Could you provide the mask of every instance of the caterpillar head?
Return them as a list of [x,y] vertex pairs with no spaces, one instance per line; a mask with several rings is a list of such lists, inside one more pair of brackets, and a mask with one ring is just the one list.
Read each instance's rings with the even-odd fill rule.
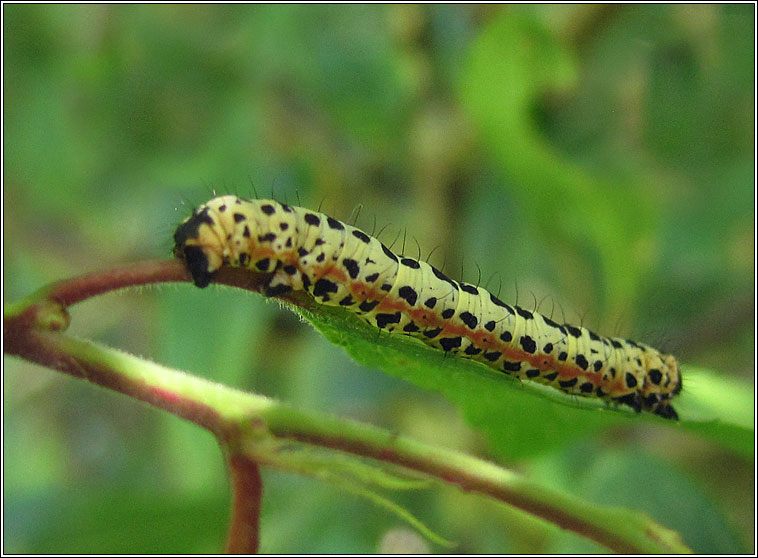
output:
[[229,226],[226,222],[225,210],[227,201],[225,198],[235,198],[231,196],[224,196],[213,200],[197,208],[190,217],[179,225],[174,234],[174,256],[185,262],[196,286],[203,288],[208,285],[219,268],[230,260],[230,250],[226,240],[228,234],[227,230],[233,230],[233,225]]

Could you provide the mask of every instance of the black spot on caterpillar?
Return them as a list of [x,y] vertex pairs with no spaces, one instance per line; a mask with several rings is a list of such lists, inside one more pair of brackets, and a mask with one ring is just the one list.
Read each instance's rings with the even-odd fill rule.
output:
[[239,266],[273,274],[263,291],[266,296],[276,296],[294,290],[305,290],[319,303],[348,308],[368,323],[385,331],[408,334],[438,349],[482,362],[500,372],[548,385],[571,395],[597,397],[673,419],[679,418],[669,401],[682,389],[681,379],[675,358],[646,345],[621,338],[606,338],[581,327],[556,323],[538,313],[505,304],[483,288],[454,281],[426,262],[395,254],[375,238],[354,227],[317,212],[268,200],[247,200],[231,195],[215,198],[194,210],[193,215],[179,225],[174,235],[174,256],[184,260],[196,286],[205,288],[222,266]]

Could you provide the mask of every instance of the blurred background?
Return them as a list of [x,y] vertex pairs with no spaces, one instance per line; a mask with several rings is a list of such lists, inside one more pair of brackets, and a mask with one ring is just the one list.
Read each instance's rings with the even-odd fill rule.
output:
[[[632,337],[675,353],[682,362],[754,383],[754,5],[418,6],[7,5],[3,7],[4,57],[3,294],[7,303],[53,281],[142,259],[169,257],[175,225],[215,192],[267,197],[318,209],[378,235],[396,251],[425,257],[453,277],[484,285],[503,298],[609,335]],[[217,553],[223,546],[229,503],[224,463],[212,436],[159,411],[52,371],[5,357],[3,380],[4,552],[11,553]],[[443,398],[375,370],[361,368],[290,313],[252,294],[179,285],[105,295],[73,307],[71,332],[220,382],[491,458],[488,442]],[[559,486],[591,500],[639,509],[679,532],[697,553],[754,553],[754,464],[704,439],[670,428],[632,422],[561,447],[498,461],[547,485]],[[370,503],[313,480],[266,470],[261,551],[266,552],[443,552]],[[450,488],[392,496],[465,553],[593,552],[603,549],[511,510]]]

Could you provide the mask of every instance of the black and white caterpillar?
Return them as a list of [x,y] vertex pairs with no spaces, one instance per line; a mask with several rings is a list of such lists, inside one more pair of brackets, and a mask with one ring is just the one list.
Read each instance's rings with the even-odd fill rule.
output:
[[237,266],[271,274],[263,294],[274,297],[292,290],[306,290],[318,303],[346,308],[368,323],[383,330],[413,336],[431,346],[481,362],[503,373],[549,385],[569,394],[601,398],[674,419],[679,417],[669,402],[683,387],[675,358],[642,343],[620,338],[603,337],[583,327],[556,323],[548,317],[502,301],[483,288],[451,279],[424,261],[395,254],[380,241],[358,229],[323,214],[271,200],[247,200],[230,194],[212,199],[198,208],[174,232],[174,255],[185,262],[196,286],[205,288],[222,266]]

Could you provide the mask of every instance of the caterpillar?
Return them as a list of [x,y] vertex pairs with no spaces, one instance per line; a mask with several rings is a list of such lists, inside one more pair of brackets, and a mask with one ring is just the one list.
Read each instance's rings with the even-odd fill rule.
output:
[[306,290],[318,303],[346,308],[370,324],[387,332],[407,334],[446,352],[473,359],[508,375],[545,384],[571,395],[600,398],[671,419],[679,419],[669,400],[681,391],[682,384],[676,359],[645,344],[617,337],[603,337],[583,327],[560,324],[539,313],[505,303],[482,287],[453,280],[425,261],[396,254],[378,240],[359,229],[315,211],[265,199],[250,200],[227,194],[201,205],[176,229],[174,255],[185,263],[196,287],[206,287],[220,268],[233,265],[271,274],[262,292],[267,296],[278,296],[293,290]]

